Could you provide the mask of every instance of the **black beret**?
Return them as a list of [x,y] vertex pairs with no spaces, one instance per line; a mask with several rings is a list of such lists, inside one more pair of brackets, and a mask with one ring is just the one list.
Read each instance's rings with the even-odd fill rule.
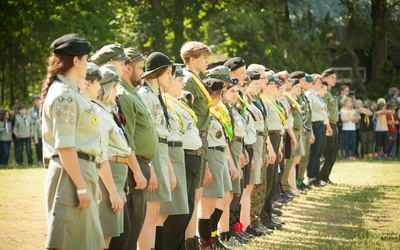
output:
[[241,67],[245,66],[245,62],[242,58],[238,57],[234,57],[228,60],[224,63],[224,66],[226,66],[232,71],[233,71]]
[[246,73],[249,79],[252,80],[259,80],[260,78],[260,73],[259,73],[256,71],[250,70],[246,70]]
[[335,73],[334,69],[330,68],[328,69],[327,69],[324,71],[323,72],[321,75],[323,77],[330,75],[335,74]]
[[291,73],[290,72],[290,77],[293,78],[300,79],[305,77],[305,72],[301,71],[295,71]]
[[325,81],[320,82],[323,83],[321,84],[328,87],[328,83]]
[[91,50],[92,46],[91,43],[84,39],[80,37],[76,34],[71,33],[62,36],[53,41],[51,45],[52,52],[57,55],[63,55],[61,54],[76,56],[82,56],[88,54]]
[[204,79],[204,83],[210,90],[214,91],[223,89],[224,81],[221,79],[213,78],[209,78],[205,80]]
[[300,83],[299,79],[295,78],[290,79],[291,83],[292,81],[292,86],[296,86],[295,85]]

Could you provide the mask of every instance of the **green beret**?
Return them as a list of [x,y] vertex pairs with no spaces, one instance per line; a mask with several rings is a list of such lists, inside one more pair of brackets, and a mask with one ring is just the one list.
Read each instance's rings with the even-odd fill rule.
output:
[[103,78],[99,81],[100,85],[103,85],[114,82],[120,82],[121,80],[118,75],[117,69],[113,65],[109,64],[108,64],[101,67],[100,66],[100,71],[103,76]]
[[230,69],[226,66],[217,66],[209,70],[207,70],[207,77],[210,78],[214,78],[221,79],[225,81],[233,83],[233,82],[230,76]]
[[67,34],[60,37],[55,40],[51,43],[51,47],[52,51],[55,55],[63,55],[82,56],[88,54],[91,50],[92,46],[91,43],[75,34],[71,33],[72,34]]
[[130,60],[130,57],[129,57],[125,54],[123,46],[118,44],[110,44],[105,46],[104,46],[91,57],[90,56],[89,61],[96,63],[98,65],[102,65],[108,62],[113,60],[122,61]]
[[310,75],[306,73],[305,76],[306,83],[307,82],[313,82],[314,80],[314,78]]

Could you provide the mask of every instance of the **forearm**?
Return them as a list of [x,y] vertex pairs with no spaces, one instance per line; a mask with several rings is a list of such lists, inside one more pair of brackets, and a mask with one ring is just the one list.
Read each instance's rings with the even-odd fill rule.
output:
[[132,150],[130,154],[128,156],[128,165],[129,167],[135,175],[142,173],[141,170],[141,169],[136,157],[135,151]]
[[111,167],[108,161],[106,160],[101,163],[101,167],[99,173],[99,175],[104,184],[104,185],[111,196],[112,195],[117,194],[117,189],[115,183],[113,179],[113,176],[111,171]]

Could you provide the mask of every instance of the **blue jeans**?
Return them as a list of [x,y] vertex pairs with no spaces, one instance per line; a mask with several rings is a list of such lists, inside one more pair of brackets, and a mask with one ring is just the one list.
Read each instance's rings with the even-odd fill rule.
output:
[[11,141],[0,141],[0,166],[6,166],[8,165],[9,155],[11,145]]
[[29,137],[27,138],[22,138],[16,139],[16,143],[15,148],[16,146],[16,152],[15,159],[17,164],[21,165],[24,163],[23,158],[23,148],[25,143],[25,145],[28,161],[28,165],[32,165],[33,163],[32,153],[31,144],[31,138]]
[[383,154],[387,154],[388,150],[387,143],[387,136],[388,132],[386,131],[375,131],[375,152],[379,154],[378,155],[380,154],[380,149],[382,145],[382,150]]
[[321,153],[326,130],[325,125],[321,122],[314,122],[313,124],[312,122],[312,127],[315,138],[315,140],[313,144],[311,144],[310,155],[310,157],[307,169],[307,174],[308,178],[316,178],[319,171]]
[[346,156],[346,157],[355,156],[356,150],[356,131],[354,130],[343,130],[342,132],[344,141],[344,145]]

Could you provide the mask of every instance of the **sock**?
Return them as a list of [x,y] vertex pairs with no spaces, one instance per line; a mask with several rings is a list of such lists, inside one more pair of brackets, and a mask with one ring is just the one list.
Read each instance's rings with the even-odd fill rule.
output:
[[198,222],[198,226],[199,234],[202,239],[206,241],[209,241],[211,238],[211,219],[199,219]]
[[216,208],[215,209],[212,215],[211,216],[210,221],[211,219],[211,231],[213,232],[217,231],[218,225],[218,223],[222,215],[223,212],[224,211]]
[[163,227],[161,226],[156,226],[156,230],[155,245],[155,249],[161,249],[159,250],[163,249],[162,243],[163,241]]

